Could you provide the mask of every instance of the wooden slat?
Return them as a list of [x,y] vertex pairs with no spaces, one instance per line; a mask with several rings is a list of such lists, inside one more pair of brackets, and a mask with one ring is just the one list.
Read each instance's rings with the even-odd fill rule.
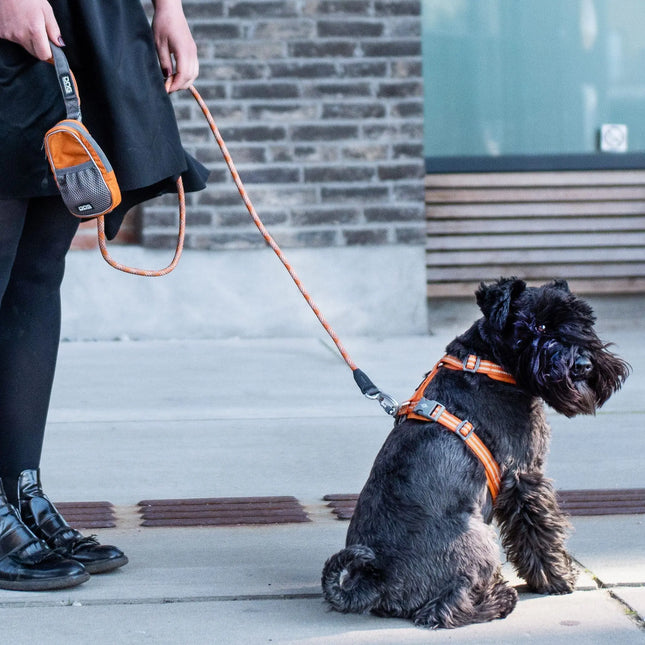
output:
[[539,202],[596,201],[619,200],[645,200],[645,186],[621,187],[606,187],[594,186],[592,187],[569,187],[555,188],[551,187],[535,188],[524,188],[520,187],[506,188],[479,188],[454,190],[444,189],[433,189],[427,196],[427,201],[434,203],[488,203]]
[[426,211],[427,218],[484,218],[489,217],[498,218],[532,217],[545,216],[558,217],[632,215],[645,215],[645,201],[599,201],[529,203],[458,204],[438,204],[429,202]]
[[[632,231],[645,235],[645,215],[637,217],[573,217],[569,218],[563,217],[516,217],[512,223],[513,233],[520,234],[543,233],[565,233],[576,234],[580,231],[591,232],[605,232],[610,233]],[[431,218],[426,222],[426,234],[431,235],[461,235],[476,234],[509,233],[509,221],[502,219],[460,219],[456,218],[450,219]]]
[[644,183],[645,171],[637,170],[613,170],[611,171],[579,171],[513,172],[463,173],[427,174],[425,178],[426,188],[443,187],[455,188],[466,187],[528,186],[568,186],[611,185],[640,185]]
[[[570,289],[577,293],[591,293],[595,295],[606,294],[640,294],[645,292],[645,278],[623,278],[605,279],[601,278],[589,279],[573,279],[566,275],[554,275],[532,279],[526,278],[529,283],[541,283],[556,277],[561,277],[567,279]],[[491,281],[503,273],[498,273],[497,275],[483,276],[479,279],[473,278],[472,282],[436,281],[427,286],[427,298],[473,298],[475,290],[480,280]],[[506,275],[516,275],[510,272]]]
[[564,235],[560,233],[535,233],[528,235],[519,235],[515,232],[503,234],[461,235],[452,236],[444,235],[437,235],[427,236],[426,247],[430,253],[434,250],[469,251],[480,249],[505,251],[510,248],[515,249],[589,249],[627,247],[637,247],[640,253],[634,258],[643,257],[642,250],[645,246],[645,231],[621,232],[612,232],[611,236],[604,232],[587,232],[583,229],[575,233]]

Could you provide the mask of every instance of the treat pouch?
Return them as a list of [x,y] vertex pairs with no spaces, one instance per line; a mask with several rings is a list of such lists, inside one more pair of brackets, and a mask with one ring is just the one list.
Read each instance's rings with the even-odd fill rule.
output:
[[106,156],[81,121],[80,100],[75,80],[64,54],[60,48],[52,44],[53,59],[66,108],[68,118],[56,124],[45,133],[44,146],[49,164],[64,202],[71,213],[80,218],[91,218],[106,214],[115,208],[121,201],[121,193],[113,170]]

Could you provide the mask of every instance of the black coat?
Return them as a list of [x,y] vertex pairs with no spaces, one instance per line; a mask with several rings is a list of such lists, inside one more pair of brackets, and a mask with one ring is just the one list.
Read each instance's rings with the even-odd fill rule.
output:
[[[181,173],[186,191],[202,190],[209,172],[184,151],[181,145],[173,108],[165,89],[148,20],[138,0],[51,0],[66,45],[64,50],[78,84],[84,123],[106,154],[113,167],[123,195],[123,204],[105,219],[108,237],[115,235],[126,209],[153,196],[174,190],[176,179]],[[0,198],[26,198],[57,194],[58,190],[48,166],[42,145],[44,133],[54,124],[66,116],[53,65],[35,59],[22,48],[0,38]]]

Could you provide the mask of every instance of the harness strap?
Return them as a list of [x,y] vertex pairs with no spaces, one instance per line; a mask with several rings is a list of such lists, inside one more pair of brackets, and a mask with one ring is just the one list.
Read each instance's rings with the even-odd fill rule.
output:
[[491,361],[483,360],[472,354],[462,361],[450,355],[446,355],[441,359],[440,364],[450,369],[484,374],[493,379],[511,384],[517,384],[513,376]]
[[494,380],[512,384],[516,383],[515,379],[498,365],[490,361],[480,359],[475,355],[469,355],[466,359],[462,360],[446,354],[431,370],[409,400],[403,403],[396,414],[411,419],[425,421],[432,420],[455,433],[462,440],[481,462],[485,471],[488,486],[494,503],[500,489],[501,479],[501,472],[499,466],[488,449],[474,431],[473,424],[466,420],[463,421],[446,410],[445,406],[438,402],[424,398],[424,393],[428,385],[443,366],[449,369],[483,374]]
[[486,446],[474,431],[474,427],[470,421],[460,419],[446,410],[445,406],[433,400],[422,398],[412,411],[406,414],[407,418],[425,421],[431,420],[436,422],[456,434],[476,456],[484,467],[488,486],[494,504],[500,489],[501,481],[501,471],[496,461]]

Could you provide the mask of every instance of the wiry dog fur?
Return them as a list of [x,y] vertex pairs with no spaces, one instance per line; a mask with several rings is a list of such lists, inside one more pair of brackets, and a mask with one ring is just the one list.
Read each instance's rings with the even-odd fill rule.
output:
[[558,505],[553,487],[543,474],[550,433],[542,401],[567,416],[593,413],[625,382],[630,366],[610,352],[594,332],[594,316],[589,305],[571,293],[565,281],[557,281],[535,288],[513,278],[480,287],[476,295],[483,317],[448,345],[446,352],[462,360],[471,353],[500,365],[515,377],[517,385],[500,382],[481,374],[441,369],[427,387],[424,397],[441,403],[458,418],[469,420],[502,469],[502,488],[493,508],[482,465],[457,436],[435,423],[399,418],[379,453],[358,502],[347,533],[346,548],[328,559],[322,574],[322,591],[333,609],[343,612],[372,612],[378,615],[411,618],[417,625],[448,628],[505,617],[515,606],[518,593],[501,578],[497,536],[490,524],[494,514],[508,559],[532,590],[542,593],[561,594],[572,592],[577,574],[564,545],[569,525]]

